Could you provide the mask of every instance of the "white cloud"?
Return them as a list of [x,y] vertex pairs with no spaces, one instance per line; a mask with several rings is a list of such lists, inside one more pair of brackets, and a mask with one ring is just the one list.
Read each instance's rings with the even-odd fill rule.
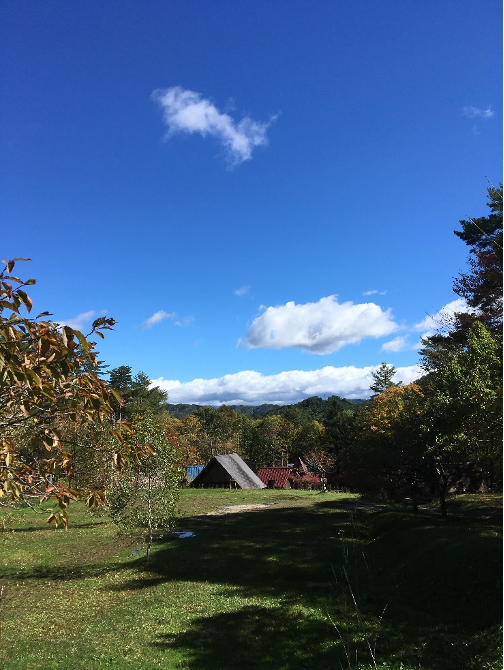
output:
[[159,89],[153,92],[152,96],[155,101],[159,103],[163,111],[163,119],[168,128],[168,137],[178,133],[199,133],[204,137],[210,135],[216,138],[222,143],[228,159],[231,166],[235,166],[251,158],[253,149],[258,146],[267,145],[267,130],[276,117],[271,118],[269,122],[257,122],[248,117],[244,117],[241,121],[235,122],[232,117],[225,113],[220,112],[210,100],[201,97],[201,94],[177,86],[165,89]]
[[400,352],[408,347],[407,340],[407,336],[399,336],[390,341],[383,344],[380,351]]
[[[169,392],[169,403],[186,403],[219,405],[276,403],[281,404],[295,403],[312,396],[326,397],[332,395],[353,399],[370,397],[371,392],[369,388],[373,381],[372,374],[379,366],[360,367],[348,366],[339,368],[328,366],[312,371],[303,371],[297,370],[282,372],[275,375],[266,375],[253,371],[244,371],[213,379],[197,379],[184,383],[177,380],[166,380],[162,377],[150,381],[152,386],[157,386]],[[422,375],[422,371],[418,365],[398,368],[394,380],[409,384]]]
[[387,291],[380,291],[375,289],[373,290],[369,290],[364,292],[363,294],[364,296],[375,295],[386,295]]
[[241,297],[245,295],[249,292],[250,286],[246,285],[248,286],[243,286],[239,288],[234,290],[233,293],[238,296]]
[[455,313],[464,313],[473,311],[463,298],[459,298],[443,306],[437,313],[432,316],[428,315],[419,323],[415,324],[414,329],[418,331],[426,330],[433,331],[450,324],[453,320]]
[[489,105],[486,109],[478,108],[471,106],[467,106],[463,108],[463,112],[464,116],[471,118],[482,118],[486,120],[494,117],[495,113]]
[[317,303],[296,304],[291,302],[275,307],[269,307],[253,321],[245,337],[239,340],[239,346],[251,348],[298,348],[311,353],[322,354],[329,354],[348,344],[357,343],[367,337],[380,337],[391,334],[398,328],[392,317],[390,310],[384,311],[377,305],[373,303],[355,304],[351,302],[338,303],[336,295],[321,298]]
[[174,313],[168,313],[164,310],[160,310],[155,313],[145,321],[142,325],[142,329],[146,329],[150,328],[154,325],[166,319],[174,319],[177,315]]
[[[75,330],[82,331],[86,328],[87,324],[96,318],[98,318],[98,314],[95,310],[91,310],[80,314],[72,319],[59,321],[60,325],[66,325],[70,327]],[[102,314],[106,313],[103,310]]]
[[463,298],[459,298],[443,306],[436,314],[427,316],[420,322],[414,325],[413,330],[419,332],[423,331],[419,340],[412,348],[417,349],[422,347],[422,339],[429,337],[434,334],[437,330],[447,327],[452,323],[456,313],[471,313],[476,311],[469,306]]

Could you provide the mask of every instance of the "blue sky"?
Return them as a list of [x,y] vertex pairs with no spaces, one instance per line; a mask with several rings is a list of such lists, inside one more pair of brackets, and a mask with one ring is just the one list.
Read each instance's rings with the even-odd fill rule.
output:
[[467,248],[453,233],[459,219],[487,214],[485,188],[502,180],[502,18],[500,4],[493,1],[397,0],[337,2],[185,0],[64,3],[60,1],[4,0],[0,8],[0,51],[3,64],[0,111],[2,258],[25,256],[33,260],[18,272],[38,279],[31,292],[37,311],[50,310],[56,319],[88,331],[93,318],[106,314],[119,322],[98,349],[109,366],[129,365],[168,389],[172,403],[296,402],[310,395],[365,397],[372,369],[383,361],[396,365],[404,382],[415,379],[419,337],[433,328],[440,310],[453,311],[452,278],[466,267]]

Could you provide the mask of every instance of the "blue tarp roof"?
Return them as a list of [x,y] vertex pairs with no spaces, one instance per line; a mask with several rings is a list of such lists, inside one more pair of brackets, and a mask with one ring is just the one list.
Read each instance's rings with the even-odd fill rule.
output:
[[192,480],[203,470],[205,466],[203,465],[198,465],[194,466],[187,466],[187,475],[190,480]]

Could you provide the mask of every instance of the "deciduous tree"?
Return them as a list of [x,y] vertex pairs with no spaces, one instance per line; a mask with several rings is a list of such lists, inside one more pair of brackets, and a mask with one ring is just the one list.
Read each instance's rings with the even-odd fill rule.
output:
[[500,465],[502,458],[502,369],[499,347],[489,331],[477,321],[469,328],[467,345],[463,349],[451,352],[446,357],[443,365],[432,376],[428,385],[429,398],[427,417],[429,452],[435,461],[440,480],[440,494],[443,513],[446,513],[445,498],[447,481],[454,464],[473,462],[483,469],[490,487],[501,487]]
[[83,367],[96,364],[95,344],[88,339],[92,335],[103,337],[103,331],[112,329],[115,323],[114,319],[102,317],[94,321],[88,337],[68,326],[62,326],[50,320],[48,311],[31,318],[32,302],[24,290],[35,283],[34,279],[23,280],[12,274],[17,261],[26,259],[4,261],[5,268],[0,274],[0,496],[9,500],[37,496],[41,499],[56,498],[59,508],[50,518],[53,522],[67,524],[67,507],[72,498],[85,495],[89,504],[94,504],[100,494],[89,489],[70,487],[69,483],[74,469],[74,455],[65,442],[60,426],[67,421],[106,425],[114,446],[110,451],[110,463],[119,468],[144,450],[125,444],[121,424],[113,428],[108,424],[112,408],[112,395],[105,382],[92,370],[85,371]]
[[358,416],[358,437],[352,448],[345,473],[349,478],[352,485],[358,490],[375,492],[383,490],[392,498],[407,495],[411,497],[415,506],[419,486],[427,477],[428,473],[425,460],[426,446],[423,430],[424,394],[421,388],[413,383],[402,387],[390,387],[372,399],[371,403]]
[[139,533],[144,536],[147,546],[147,559],[149,559],[153,541],[156,536],[161,536],[172,528],[174,523],[178,490],[184,472],[179,465],[180,458],[170,430],[169,420],[165,417],[160,417],[149,410],[141,414],[135,415],[127,439],[134,449],[146,444],[151,447],[152,453],[136,460],[132,466],[117,474],[107,492],[107,499],[111,516],[115,523],[130,533]]

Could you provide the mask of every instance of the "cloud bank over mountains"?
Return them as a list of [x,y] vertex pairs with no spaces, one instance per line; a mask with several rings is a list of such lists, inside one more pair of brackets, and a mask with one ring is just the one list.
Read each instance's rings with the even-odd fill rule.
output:
[[210,135],[217,139],[223,147],[230,166],[234,167],[243,162],[251,159],[254,148],[268,144],[267,130],[277,117],[273,117],[267,122],[258,122],[246,116],[237,122],[229,115],[218,110],[216,106],[209,100],[202,97],[200,93],[184,89],[179,86],[163,89],[159,89],[153,92],[152,97],[160,106],[163,111],[163,121],[168,127],[167,139],[178,133],[194,134],[198,133],[204,137]]
[[331,354],[346,345],[358,343],[365,338],[377,338],[388,335],[397,330],[398,326],[392,318],[391,309],[384,311],[374,303],[355,304],[349,301],[339,304],[336,294],[322,298],[317,302],[298,304],[291,302],[279,306],[269,307],[253,321],[245,337],[239,340],[238,347],[279,349],[286,348],[298,348],[309,353],[320,354]]
[[[177,380],[166,380],[162,377],[150,381],[152,385],[168,391],[168,402],[173,403],[187,403],[217,405],[225,404],[230,405],[238,404],[255,405],[266,403],[287,404],[296,403],[306,398],[314,396],[326,397],[334,395],[351,399],[366,398],[371,394],[369,387],[373,382],[372,373],[380,366],[370,366],[359,368],[352,366],[339,367],[328,366],[312,371],[292,370],[273,375],[264,375],[255,371],[244,371],[213,379],[197,379],[183,383]],[[405,384],[410,383],[422,375],[422,371],[418,365],[404,367],[398,367],[395,382],[401,381]]]
[[[466,302],[459,298],[448,303],[437,312],[410,326],[400,326],[393,320],[390,310],[384,311],[375,303],[355,304],[351,302],[339,303],[334,295],[320,299],[317,303],[296,304],[292,302],[268,308],[254,320],[240,345],[251,348],[266,347],[277,349],[284,347],[297,347],[309,352],[321,354],[330,353],[350,343],[356,343],[367,337],[380,337],[400,329],[405,333],[383,344],[380,351],[395,353],[400,351],[419,349],[421,342],[413,344],[409,337],[426,337],[451,323],[456,313],[471,311]],[[168,391],[170,403],[187,403],[216,405],[258,405],[263,403],[292,404],[313,396],[325,397],[336,395],[350,399],[368,398],[371,394],[372,374],[379,366],[357,367],[351,365],[338,367],[326,366],[313,371],[293,370],[266,376],[256,371],[248,370],[211,379],[197,379],[187,382],[160,378],[151,380],[151,384]],[[398,368],[394,381],[409,385],[423,375],[422,368],[417,364]]]

